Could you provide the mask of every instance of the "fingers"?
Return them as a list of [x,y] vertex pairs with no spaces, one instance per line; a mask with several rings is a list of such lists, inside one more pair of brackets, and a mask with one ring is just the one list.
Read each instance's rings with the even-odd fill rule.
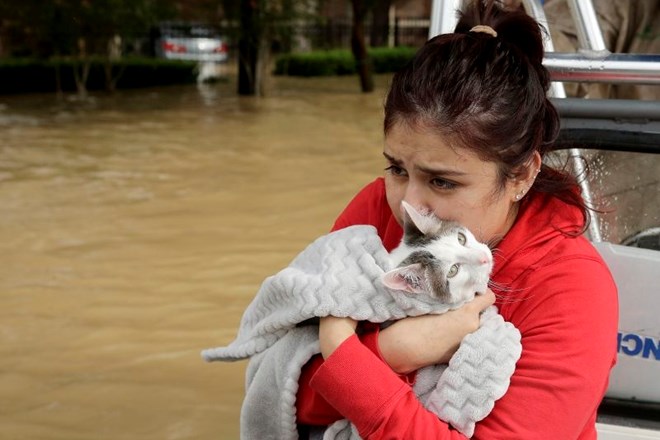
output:
[[472,311],[481,312],[495,303],[496,298],[495,295],[491,289],[487,289],[485,293],[477,295],[475,297],[472,301],[464,306]]

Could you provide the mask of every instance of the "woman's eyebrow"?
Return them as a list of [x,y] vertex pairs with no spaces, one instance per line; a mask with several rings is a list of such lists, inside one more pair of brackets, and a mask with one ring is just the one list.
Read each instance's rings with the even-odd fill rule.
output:
[[467,173],[462,171],[452,169],[440,168],[434,168],[419,166],[415,166],[415,168],[422,172],[426,174],[433,175],[437,175],[445,177],[449,176],[450,177],[458,177],[467,175]]
[[384,157],[390,162],[393,164],[398,165],[398,166],[403,164],[404,163],[400,160],[396,159],[388,154],[384,152],[383,153]]
[[[452,176],[454,177],[467,175],[467,173],[462,171],[452,169],[440,168],[434,168],[423,166],[416,165],[415,168],[423,173],[431,175]],[[384,157],[390,162],[395,165],[400,166],[404,163],[400,160],[395,158],[384,152],[383,153]]]

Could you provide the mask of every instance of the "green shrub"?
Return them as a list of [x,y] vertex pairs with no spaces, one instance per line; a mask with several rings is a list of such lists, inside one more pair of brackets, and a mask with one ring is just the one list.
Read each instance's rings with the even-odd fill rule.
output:
[[277,57],[275,65],[275,74],[280,75],[303,76],[323,76],[346,75],[355,73],[355,64],[352,56],[350,52],[345,50],[331,50],[327,51],[317,51],[305,53],[288,54]]
[[393,48],[379,47],[370,49],[369,53],[372,59],[374,72],[377,73],[391,73],[400,70],[408,61],[412,59],[418,48],[406,47],[399,47]]
[[[357,70],[355,61],[352,54],[349,50],[330,50],[328,51],[315,51],[304,53],[294,53],[281,55],[276,58],[274,74],[278,75],[301,76],[327,76],[355,74]],[[415,48],[405,47],[390,48],[381,47],[368,50],[374,73],[388,73],[397,71],[408,61],[412,58],[416,50]]]
[[[33,59],[0,59],[0,94],[10,94],[44,92],[57,92],[57,79],[59,70],[59,84],[62,92],[76,92],[74,70],[80,66],[74,59],[63,59],[39,60]],[[117,78],[116,88],[120,89],[166,85],[195,82],[196,76],[196,63],[148,58],[125,58],[112,63],[113,76]],[[106,89],[106,61],[101,58],[90,59],[90,70],[86,85],[87,90],[92,91]]]

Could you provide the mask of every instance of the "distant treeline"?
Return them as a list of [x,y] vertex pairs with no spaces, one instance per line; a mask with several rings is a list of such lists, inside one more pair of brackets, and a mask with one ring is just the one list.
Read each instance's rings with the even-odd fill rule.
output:
[[[167,60],[144,57],[126,57],[110,62],[106,57],[89,58],[84,62],[71,58],[66,58],[43,60],[39,59],[15,58],[0,59],[0,94],[40,93],[61,92],[79,92],[78,83],[83,82],[87,91],[93,91],[138,88],[190,83],[195,82],[197,77],[197,62]],[[274,74],[294,76],[327,76],[356,74],[356,63],[350,50],[329,50],[279,55],[276,59]],[[408,47],[370,48],[369,54],[374,73],[390,73],[398,70],[413,57],[416,49]]]
[[0,94],[9,94],[51,92],[78,92],[77,80],[83,79],[87,90],[112,90],[190,83],[196,80],[196,63],[148,58],[124,58],[111,61],[100,57],[87,60],[84,63],[73,59],[52,59],[48,60],[28,59],[0,59]]

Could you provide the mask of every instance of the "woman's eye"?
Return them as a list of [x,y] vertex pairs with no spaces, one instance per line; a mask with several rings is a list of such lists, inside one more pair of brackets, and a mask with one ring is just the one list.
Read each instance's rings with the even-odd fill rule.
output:
[[442,189],[453,189],[457,187],[457,184],[448,181],[440,178],[435,178],[431,180],[431,184],[436,187]]
[[406,175],[406,171],[402,168],[396,165],[391,165],[386,168],[385,167],[385,171],[395,176],[404,176]]
[[463,247],[466,243],[466,236],[462,232],[458,232],[457,236],[459,244],[463,245]]
[[447,278],[451,278],[455,276],[458,273],[460,266],[459,264],[455,264],[451,266],[447,274]]

